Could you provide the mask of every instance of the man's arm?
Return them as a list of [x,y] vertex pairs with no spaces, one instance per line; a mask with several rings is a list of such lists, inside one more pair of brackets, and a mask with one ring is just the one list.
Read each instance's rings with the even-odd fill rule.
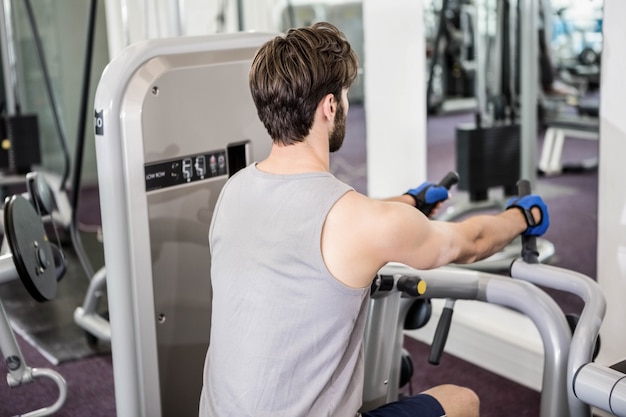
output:
[[[400,262],[419,269],[429,269],[453,263],[470,263],[487,257],[499,251],[529,227],[522,210],[506,210],[498,214],[474,216],[460,222],[443,222],[430,220],[409,204],[373,200],[355,192],[349,192],[339,200],[327,218],[322,237],[322,250],[325,261],[330,271],[336,278],[352,287],[368,286],[378,269],[388,262]],[[533,208],[532,213],[537,223],[541,220],[541,209]]]
[[[452,263],[471,263],[485,258],[501,250],[528,227],[524,216],[520,210],[507,210],[494,215],[478,215],[459,222],[444,222],[427,219],[423,216],[417,215],[403,205],[385,204],[372,209],[378,213],[372,213],[372,220],[376,222],[379,239],[374,240],[372,251],[379,253],[383,262],[401,262],[419,269],[429,269]],[[539,217],[540,213],[534,213]]]

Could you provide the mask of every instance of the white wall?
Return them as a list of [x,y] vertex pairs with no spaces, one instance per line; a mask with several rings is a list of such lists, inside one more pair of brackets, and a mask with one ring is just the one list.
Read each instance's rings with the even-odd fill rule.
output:
[[607,314],[601,331],[602,347],[598,361],[605,364],[610,364],[626,358],[626,333],[623,328],[626,315],[626,247],[626,118],[624,114],[626,87],[624,80],[624,71],[626,67],[626,50],[623,46],[623,41],[626,37],[626,26],[623,22],[626,15],[626,3],[622,0],[606,0],[604,7],[604,35],[602,61],[599,161],[598,247],[598,280],[607,298]]

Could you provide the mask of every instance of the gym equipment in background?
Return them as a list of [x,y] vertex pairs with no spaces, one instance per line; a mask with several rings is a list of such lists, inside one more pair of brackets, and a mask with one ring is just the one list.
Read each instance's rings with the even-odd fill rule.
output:
[[582,172],[597,169],[598,163],[598,157],[593,157],[574,163],[563,163],[562,160],[563,149],[566,138],[572,138],[592,140],[598,141],[599,137],[599,121],[598,117],[584,115],[574,116],[558,115],[544,121],[546,128],[541,154],[538,165],[538,169],[541,174],[546,176],[560,174],[564,172]]
[[436,113],[449,106],[445,106],[447,100],[455,98],[466,98],[474,96],[476,63],[474,53],[474,36],[471,19],[467,17],[476,12],[472,1],[466,0],[442,0],[438,12],[434,1],[426,9],[425,17],[427,54],[428,60],[428,74],[426,92],[428,113]]
[[[598,169],[598,158],[594,154],[589,158],[578,161],[565,163],[561,161],[566,138],[599,140],[599,104],[600,58],[602,47],[602,9],[589,5],[579,4],[571,9],[581,8],[578,11],[579,19],[566,20],[567,8],[562,8],[553,13],[555,19],[553,30],[559,33],[553,36],[551,52],[547,57],[555,56],[556,68],[563,79],[568,81],[573,87],[555,93],[549,90],[540,101],[541,120],[546,129],[544,140],[538,165],[539,175],[556,175],[565,172],[582,172]],[[582,24],[577,22],[585,11],[586,31],[581,26],[577,32],[581,44],[576,48],[573,34],[570,28]],[[593,45],[587,45],[587,38],[594,38]],[[554,71],[551,58],[549,70]]]
[[[55,298],[57,282],[65,273],[64,258],[57,248],[49,242],[39,213],[34,209],[45,202],[47,190],[41,183],[36,183],[31,190],[31,201],[18,194],[6,199],[4,206],[3,227],[9,251],[4,250],[0,256],[0,284],[19,278],[30,295],[38,301],[44,302]],[[8,367],[7,383],[13,389],[39,378],[50,378],[56,385],[59,391],[58,399],[53,405],[20,415],[32,417],[52,415],[61,409],[67,397],[67,386],[63,377],[56,371],[45,368],[32,368],[27,366],[9,322],[1,300],[0,301],[0,349]]]
[[[599,140],[599,103],[600,59],[602,47],[602,8],[589,4],[580,4],[556,10],[552,15],[554,34],[550,42],[545,38],[544,48],[548,50],[545,56],[548,66],[550,86],[542,95],[539,108],[542,122],[546,129],[538,169],[540,175],[556,175],[565,172],[582,172],[598,169],[598,159],[596,155],[579,161],[565,163],[561,161],[566,138]],[[554,82],[552,73],[558,72],[562,79],[567,81],[571,86],[561,83],[568,88],[553,89]],[[571,7],[579,17],[570,19],[565,17]],[[573,33],[571,29],[577,26],[578,30]],[[593,39],[592,45],[587,43],[589,39]]]
[[[518,69],[536,65],[526,59],[538,46],[518,35],[521,26],[537,19],[532,12],[509,0],[499,2],[495,9],[487,11],[485,6],[466,9],[465,15],[474,31],[474,50],[477,69],[475,79],[475,92],[478,103],[474,122],[456,126],[456,169],[460,177],[458,188],[468,193],[468,199],[451,206],[439,216],[439,220],[450,221],[480,212],[503,209],[508,197],[514,195],[517,179],[526,172],[532,169],[534,179],[536,168],[534,160],[528,158],[529,150],[536,148],[536,118],[531,114],[535,109],[537,100],[526,96],[531,89],[537,90],[536,80],[528,80],[526,72]],[[505,271],[521,251],[521,241],[517,239],[500,252],[478,262],[458,267],[487,271]],[[545,239],[539,239],[541,261],[546,260],[555,253],[554,245]],[[490,197],[490,190],[497,187],[502,189],[501,196]],[[489,24],[496,28],[491,34],[488,28]]]
[[[41,163],[40,140],[38,117],[34,114],[23,114],[21,110],[20,94],[17,71],[18,66],[13,27],[11,2],[4,2],[0,8],[0,44],[5,91],[4,103],[2,107],[2,120],[0,124],[4,139],[0,153],[0,186],[24,185],[24,174],[28,173]],[[54,92],[37,23],[30,0],[25,0],[24,4],[44,84],[61,150],[64,173],[60,176],[37,168],[37,176],[45,176],[45,182],[51,184],[50,189],[55,206],[48,218],[65,230],[70,226],[71,210],[67,196],[66,182],[69,174],[69,154],[65,132],[63,128],[59,107]]]
[[556,67],[565,79],[569,79],[580,88],[587,89],[597,89],[600,84],[600,72],[603,36],[602,32],[603,16],[602,6],[591,2],[583,3],[572,2],[569,6],[554,10],[552,15],[553,35],[550,40],[554,51]]
[[106,275],[117,414],[121,417],[159,416],[164,415],[197,416],[202,380],[202,370],[209,339],[211,311],[210,255],[207,235],[216,199],[228,177],[255,160],[262,160],[269,152],[271,141],[257,115],[248,87],[248,72],[256,50],[273,35],[257,33],[237,33],[197,37],[145,41],[128,47],[107,66],[100,80],[95,99],[96,127],[96,146],[104,244]]

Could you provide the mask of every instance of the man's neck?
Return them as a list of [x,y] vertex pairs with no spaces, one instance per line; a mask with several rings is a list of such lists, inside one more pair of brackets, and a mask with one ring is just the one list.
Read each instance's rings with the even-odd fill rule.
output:
[[330,110],[333,97],[330,93],[326,98],[319,103],[314,118],[313,124],[308,134],[303,141],[290,145],[273,144],[269,156],[258,164],[257,168],[268,173],[281,174],[293,174],[311,172],[330,172],[329,136],[334,125],[335,113]]
[[306,140],[303,142],[287,146],[274,144],[268,157],[264,160],[257,164],[257,168],[265,172],[277,174],[293,174],[309,172],[329,172],[330,169],[329,154],[327,147],[325,151],[319,147],[312,146],[310,142]]

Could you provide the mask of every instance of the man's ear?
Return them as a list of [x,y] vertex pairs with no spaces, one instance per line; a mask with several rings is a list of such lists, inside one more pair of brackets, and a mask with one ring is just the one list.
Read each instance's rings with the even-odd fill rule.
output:
[[334,95],[335,94],[327,94],[322,100],[321,104],[324,116],[329,120],[334,120],[336,111],[337,111],[338,103]]

